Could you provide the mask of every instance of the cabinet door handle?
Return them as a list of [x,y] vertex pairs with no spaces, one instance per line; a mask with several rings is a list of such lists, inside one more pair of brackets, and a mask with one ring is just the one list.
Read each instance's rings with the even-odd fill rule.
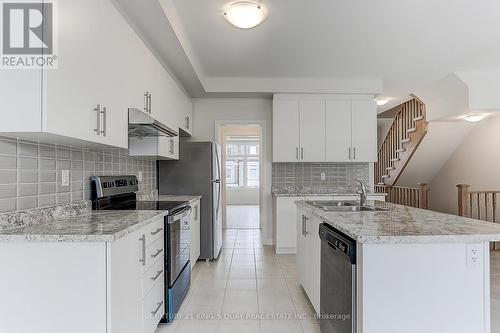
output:
[[299,160],[299,149],[300,148],[296,147],[296,159]]
[[143,236],[139,239],[141,242],[142,252],[142,256],[140,260],[140,261],[144,267],[146,264],[146,239],[145,235],[141,235]]
[[151,255],[151,258],[155,259],[157,257],[163,252],[163,249],[159,249],[156,253]]
[[149,95],[148,91],[146,91],[144,95],[144,110],[147,114],[148,113]]
[[159,302],[161,303],[157,303],[157,308],[153,311],[151,312],[151,316],[154,317],[155,317],[157,313],[163,304],[163,301]]
[[152,111],[152,97],[151,93],[149,93],[148,100],[148,107],[149,105],[148,109],[150,115]]
[[159,278],[158,277],[164,272],[161,270],[156,272],[158,273],[153,277],[151,277],[151,280],[155,281]]
[[154,231],[150,233],[152,234],[150,235],[154,235],[153,236],[157,234],[163,230],[163,228],[159,228]]
[[302,146],[301,148],[301,158],[303,161],[304,157],[304,150]]
[[309,235],[309,232],[307,232],[307,220],[308,220],[310,219],[306,216],[304,216],[304,236],[308,237],[306,236]]
[[305,217],[306,216],[302,215],[302,235],[305,236]]
[[348,152],[348,159],[351,160],[351,147],[349,147]]
[[188,116],[186,116],[186,128],[189,129],[190,125],[190,117]]
[[174,152],[174,140],[172,139],[170,139],[170,149],[169,151],[172,155]]
[[97,105],[93,110],[95,113],[96,111],[96,128],[94,128],[94,133],[95,131],[97,135],[100,135],[101,133],[101,129],[100,112],[100,106],[98,103]]
[[106,119],[107,115],[107,107],[103,107],[102,112],[101,110],[102,116],[102,123],[103,121],[102,129],[101,133],[102,133],[104,137],[106,137],[107,127]]
[[354,147],[353,150],[353,155],[355,161],[356,159],[356,147]]
[[196,205],[195,208],[195,215],[194,219],[197,220],[198,220],[198,205]]

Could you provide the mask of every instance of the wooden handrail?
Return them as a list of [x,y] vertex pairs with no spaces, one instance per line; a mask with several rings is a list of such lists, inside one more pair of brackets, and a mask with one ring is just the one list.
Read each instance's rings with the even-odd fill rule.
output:
[[386,201],[397,204],[419,208],[426,209],[428,208],[428,195],[429,189],[427,183],[421,183],[416,187],[389,186],[383,185],[375,185],[376,192],[387,193]]
[[[500,191],[496,190],[470,191],[470,185],[466,184],[457,184],[458,196],[458,215],[461,216],[472,218],[494,223],[498,222],[498,198],[500,198]],[[497,250],[497,243],[493,242],[490,247],[493,250]]]
[[378,150],[378,161],[375,165],[375,180],[376,184],[382,184],[390,186],[394,186],[397,180],[425,135],[427,131],[426,113],[425,106],[415,95],[411,95],[412,99],[395,107],[396,115],[386,136],[382,144]]

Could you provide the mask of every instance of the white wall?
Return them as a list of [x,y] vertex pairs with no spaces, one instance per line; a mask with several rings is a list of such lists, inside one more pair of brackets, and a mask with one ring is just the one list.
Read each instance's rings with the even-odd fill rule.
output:
[[193,130],[193,140],[218,140],[218,135],[216,135],[216,123],[227,121],[234,124],[243,123],[259,123],[264,125],[262,138],[264,154],[262,161],[264,170],[263,177],[263,182],[261,185],[263,195],[261,205],[261,215],[264,240],[266,244],[272,243],[273,236],[272,213],[271,178],[272,172],[272,99],[223,99],[216,98],[212,99],[194,99]]
[[433,210],[455,214],[457,213],[457,192],[456,185],[460,183],[471,184],[471,190],[500,190],[500,117],[487,119],[482,122],[475,125],[459,146],[445,163],[443,167],[437,173],[430,185],[430,208]]

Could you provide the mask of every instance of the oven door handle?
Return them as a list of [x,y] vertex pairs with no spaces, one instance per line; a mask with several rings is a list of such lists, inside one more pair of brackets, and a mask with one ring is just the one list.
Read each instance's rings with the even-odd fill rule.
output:
[[188,212],[192,209],[189,205],[185,207],[178,211],[173,215],[168,216],[168,224],[172,224],[177,220],[181,219],[185,216],[186,216]]

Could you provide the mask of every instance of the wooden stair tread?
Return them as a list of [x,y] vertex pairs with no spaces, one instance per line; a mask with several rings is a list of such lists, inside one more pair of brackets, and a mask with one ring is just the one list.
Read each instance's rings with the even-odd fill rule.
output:
[[401,153],[406,151],[406,149],[404,148],[399,148],[401,149],[397,149],[396,152],[397,153]]
[[390,178],[390,176],[388,175],[382,175],[382,179]]
[[404,138],[406,139],[402,139],[401,142],[403,143],[407,143],[411,141],[411,139],[409,138]]
[[411,128],[407,129],[407,133],[412,133],[416,131],[416,127]]
[[423,116],[419,116],[414,118],[413,117],[413,122],[416,122],[424,119],[424,117]]
[[400,158],[393,158],[392,157],[391,162],[396,162],[400,161]]

